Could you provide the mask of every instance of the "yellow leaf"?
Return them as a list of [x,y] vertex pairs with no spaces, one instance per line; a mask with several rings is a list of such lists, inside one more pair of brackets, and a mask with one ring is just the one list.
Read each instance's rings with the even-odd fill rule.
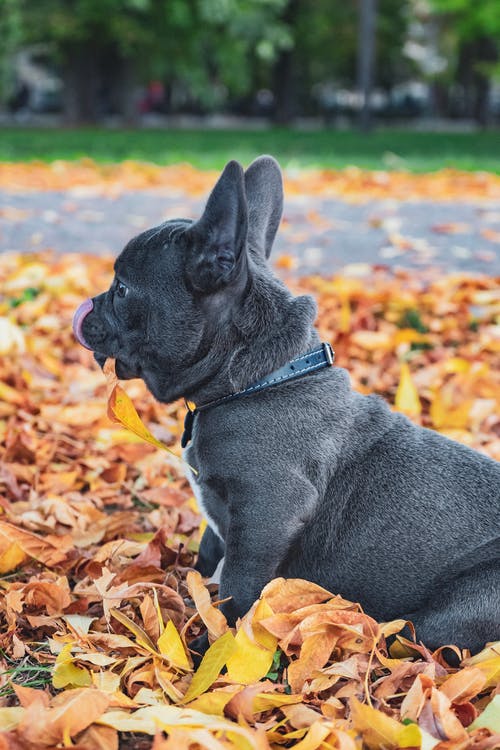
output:
[[232,656],[228,659],[227,666],[228,671],[227,675],[231,681],[246,685],[251,684],[259,680],[268,673],[273,661],[273,656],[276,649],[268,649],[249,637],[244,629],[240,628],[236,634],[235,639],[235,650]]
[[145,631],[126,615],[117,609],[111,609],[110,614],[136,636],[137,643],[147,650],[156,655],[158,653],[153,642],[151,640]]
[[393,335],[393,344],[395,348],[401,344],[416,343],[428,343],[430,338],[426,335],[419,332],[414,329],[408,328],[398,329]]
[[[160,441],[156,439],[143,423],[136,410],[133,403],[127,394],[118,384],[115,372],[115,360],[108,358],[105,363],[103,371],[107,379],[108,393],[108,416],[112,421],[120,424],[140,438],[158,448],[165,450],[177,458],[179,458],[174,452]],[[197,471],[192,467],[189,467],[196,475]]]
[[409,416],[418,416],[421,412],[421,405],[417,390],[412,380],[408,364],[405,361],[401,366],[400,381],[396,392],[395,405],[398,410]]
[[69,686],[74,688],[90,686],[93,682],[89,671],[74,664],[74,659],[71,654],[73,646],[72,642],[64,645],[56,660],[52,680],[53,688],[60,689]]
[[175,626],[171,620],[169,620],[163,632],[158,639],[157,644],[160,653],[168,659],[172,665],[184,670],[190,670],[191,668],[183,643]]
[[471,368],[471,362],[462,358],[458,357],[452,357],[444,362],[444,372],[449,373],[459,373],[468,372]]
[[433,424],[436,429],[449,428],[462,429],[467,426],[470,412],[472,404],[470,399],[465,399],[458,405],[454,406],[449,396],[447,397],[441,390],[436,388],[433,395],[430,407],[430,416]]
[[294,705],[300,703],[303,699],[302,694],[270,693],[263,693],[265,692],[257,694],[253,700],[253,712],[258,713],[274,708],[280,708],[283,706]]
[[311,725],[304,738],[294,745],[295,750],[315,750],[324,747],[323,743],[327,736],[332,733],[333,728],[330,722],[326,723],[321,721],[317,721]]
[[[239,725],[232,721],[185,707],[166,705],[156,705],[143,707],[132,713],[124,711],[109,711],[97,719],[96,723],[112,727],[120,731],[139,732],[155,736],[160,728],[170,733],[173,729],[179,727],[189,731],[198,728],[202,728],[217,734],[231,735],[231,740],[236,747],[256,750],[260,748],[264,749],[269,747],[266,742],[259,742],[260,737],[255,731]],[[206,747],[205,742],[202,747]]]
[[403,725],[380,711],[362,703],[353,697],[350,702],[351,708],[351,717],[355,728],[363,735],[363,739],[368,748],[379,750],[390,747],[404,748],[409,747],[421,747],[421,735],[419,727],[415,724]]
[[[256,682],[266,675],[271,667],[277,646],[278,639],[258,624],[260,620],[273,614],[273,610],[265,600],[261,599],[257,604],[252,614],[252,610],[244,619],[235,637],[235,651],[227,662],[228,677],[232,681],[247,685]],[[250,614],[251,623],[247,620]]]
[[183,702],[189,702],[203,693],[210,687],[219,675],[222,668],[226,663],[236,648],[234,637],[230,631],[228,631],[211,645],[205,654],[199,667],[192,680],[187,692],[184,697]]
[[485,685],[486,688],[495,686],[500,679],[500,640],[490,644],[477,654],[463,661],[463,666],[477,666],[483,673],[486,677],[487,681]]
[[350,304],[349,297],[343,294],[341,300],[341,305],[339,325],[339,331],[343,333],[348,333],[350,329],[351,325],[351,309]]
[[218,716],[224,716],[224,709],[227,704],[241,688],[237,686],[233,686],[231,691],[214,690],[203,694],[190,703],[187,707],[205,713]]
[[174,453],[159,440],[155,438],[142,422],[131,400],[124,390],[117,384],[112,392],[108,406],[108,414],[111,420],[122,425],[135,434],[143,440],[150,443],[156,447],[166,450],[171,453]]
[[22,548],[15,542],[12,542],[0,555],[0,574],[5,574],[14,570],[25,562],[28,558]]
[[0,400],[9,403],[19,405],[23,405],[23,396],[14,388],[10,386],[2,381],[0,381]]

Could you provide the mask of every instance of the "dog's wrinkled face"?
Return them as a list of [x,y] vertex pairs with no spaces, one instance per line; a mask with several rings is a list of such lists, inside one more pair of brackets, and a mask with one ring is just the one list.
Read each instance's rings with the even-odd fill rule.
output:
[[206,359],[216,336],[220,338],[235,306],[239,304],[249,283],[251,262],[268,256],[281,215],[282,207],[281,173],[275,161],[269,157],[261,157],[244,173],[239,163],[229,162],[210,196],[202,218],[197,222],[181,219],[169,221],[136,237],[126,246],[115,263],[115,277],[108,291],[82,303],[75,314],[73,325],[75,336],[82,345],[94,351],[97,362],[102,366],[107,357],[116,358],[116,373],[120,379],[143,378],[151,391],[160,401],[169,401],[186,394],[186,387],[190,385],[186,372],[193,367],[192,379],[194,387],[196,364],[204,363],[206,374],[210,374]]
[[127,245],[115,263],[115,276],[108,291],[82,304],[75,315],[74,324],[75,333],[81,344],[94,351],[96,360],[102,366],[107,357],[116,358],[116,374],[122,379],[143,377],[143,368],[151,359],[160,360],[166,372],[172,368],[172,361],[182,356],[185,360],[196,346],[201,323],[192,294],[188,290],[184,281],[182,250],[184,243],[175,240],[190,224],[190,222],[172,221],[138,236]]

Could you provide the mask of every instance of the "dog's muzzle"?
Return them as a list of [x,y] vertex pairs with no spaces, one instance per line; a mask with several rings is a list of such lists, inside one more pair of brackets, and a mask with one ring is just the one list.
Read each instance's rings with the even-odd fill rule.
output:
[[92,351],[92,347],[90,347],[83,336],[82,327],[85,317],[92,311],[94,306],[92,298],[88,298],[79,306],[75,312],[72,325],[74,334],[78,342],[84,347]]

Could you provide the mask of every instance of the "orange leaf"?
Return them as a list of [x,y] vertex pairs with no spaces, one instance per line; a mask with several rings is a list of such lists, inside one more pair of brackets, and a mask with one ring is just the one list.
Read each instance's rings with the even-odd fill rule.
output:
[[186,578],[188,590],[195,604],[197,610],[212,637],[216,639],[223,635],[228,629],[226,618],[221,612],[212,605],[209,592],[203,583],[201,575],[196,571],[189,571]]
[[89,688],[80,688],[63,692],[52,698],[51,705],[48,709],[41,700],[33,701],[28,707],[17,729],[18,734],[26,741],[38,747],[54,745],[62,741],[69,745],[69,739],[85,729],[103,714],[110,702],[110,697],[97,689]]
[[468,702],[478,694],[484,687],[487,681],[486,675],[477,667],[467,667],[463,669],[447,678],[440,688],[440,691],[445,694],[452,703],[460,704]]

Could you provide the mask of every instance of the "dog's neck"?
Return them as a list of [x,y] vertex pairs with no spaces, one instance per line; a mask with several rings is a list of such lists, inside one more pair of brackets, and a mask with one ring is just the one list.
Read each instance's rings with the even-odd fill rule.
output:
[[291,359],[308,351],[320,341],[313,324],[316,314],[316,307],[312,298],[307,296],[294,297],[278,280],[269,275],[255,273],[241,303],[234,311],[223,332],[216,333],[210,349],[201,359],[193,363],[183,374],[184,396],[196,404],[202,404],[240,390],[284,365]]

